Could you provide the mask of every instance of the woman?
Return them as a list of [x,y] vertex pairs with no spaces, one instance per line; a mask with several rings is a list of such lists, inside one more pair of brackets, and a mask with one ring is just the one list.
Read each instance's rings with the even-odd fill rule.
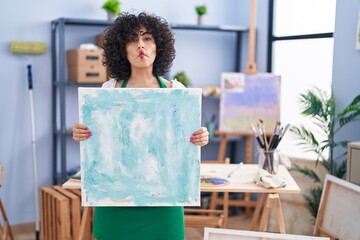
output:
[[[183,85],[175,80],[171,81],[166,80],[160,76],[164,75],[170,68],[175,57],[174,40],[173,35],[166,21],[158,16],[141,13],[137,16],[133,14],[126,13],[122,13],[109,28],[105,33],[104,46],[104,64],[107,68],[112,79],[104,83],[102,87],[109,88],[185,88]],[[183,207],[96,207],[94,217],[94,236],[99,240],[112,239],[121,239],[142,240],[140,239],[169,240],[184,240],[184,218]],[[73,139],[76,141],[82,141],[91,137],[91,131],[86,126],[79,124],[75,124],[73,128]],[[208,133],[206,128],[202,128],[191,135],[189,141],[198,146],[205,146],[208,142]]]

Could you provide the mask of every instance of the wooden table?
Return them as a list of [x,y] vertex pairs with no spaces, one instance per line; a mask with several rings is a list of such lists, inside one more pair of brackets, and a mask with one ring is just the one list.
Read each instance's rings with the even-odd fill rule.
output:
[[[286,233],[282,210],[281,207],[281,203],[278,193],[301,193],[301,190],[286,168],[282,165],[280,165],[278,174],[285,178],[287,185],[286,187],[274,189],[273,188],[269,189],[256,185],[253,181],[258,170],[258,164],[245,164],[229,179],[231,182],[227,185],[219,187],[205,187],[201,188],[201,191],[208,192],[231,192],[254,193],[259,193],[259,194],[252,222],[251,230],[255,230],[258,222],[264,195],[266,196],[266,200],[261,219],[259,229],[261,231],[266,231],[268,221],[271,208],[275,208],[278,219],[279,229],[281,233]],[[206,175],[211,175],[226,178],[231,171],[237,167],[237,164],[201,164],[201,174]]]
[[[210,175],[228,179],[230,183],[228,185],[216,187],[201,187],[201,192],[231,192],[254,193],[259,193],[259,194],[252,222],[252,230],[255,230],[258,222],[264,195],[266,196],[266,200],[261,219],[259,229],[261,231],[266,231],[269,215],[271,208],[275,208],[277,215],[280,233],[286,233],[280,199],[278,194],[283,193],[292,193],[297,194],[301,192],[299,187],[294,180],[286,168],[282,165],[279,166],[278,174],[284,177],[287,183],[286,187],[274,189],[268,189],[256,185],[253,181],[256,175],[258,168],[258,164],[245,164],[234,174],[229,178],[226,176],[235,169],[239,164],[201,164],[201,175]],[[73,181],[69,180],[63,184],[63,188],[74,189],[81,189],[81,181]],[[82,228],[85,228],[85,221],[89,213],[89,207],[84,207],[84,210],[80,228],[80,235]]]

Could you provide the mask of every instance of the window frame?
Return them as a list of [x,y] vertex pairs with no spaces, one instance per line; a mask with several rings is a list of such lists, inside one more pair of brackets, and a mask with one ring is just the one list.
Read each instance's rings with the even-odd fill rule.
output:
[[294,35],[284,36],[278,37],[273,35],[274,25],[274,2],[277,0],[269,0],[268,24],[268,29],[267,60],[267,65],[266,63],[267,68],[267,72],[272,72],[273,58],[273,45],[275,41],[294,40],[316,39],[319,38],[333,38],[333,32],[320,33],[312,34]]

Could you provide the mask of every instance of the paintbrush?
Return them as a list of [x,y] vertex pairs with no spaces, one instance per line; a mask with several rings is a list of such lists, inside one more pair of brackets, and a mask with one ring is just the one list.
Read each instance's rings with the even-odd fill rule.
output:
[[264,141],[263,143],[262,138],[257,131],[254,125],[251,123],[251,127],[255,135],[255,137],[261,148],[262,148],[266,147],[264,145]]
[[277,121],[274,129],[273,134],[271,137],[269,144],[269,150],[277,148],[274,146],[277,146],[279,138],[280,130],[281,129],[280,126],[281,125],[280,121]]
[[259,119],[260,123],[260,128],[262,132],[265,145],[266,152],[267,151],[269,150],[269,145],[266,137],[265,126],[264,121],[261,119]]
[[243,164],[243,162],[240,162],[238,165],[233,171],[229,173],[227,177],[229,178],[239,170]]
[[282,132],[280,133],[279,138],[276,144],[275,146],[274,144],[274,148],[276,148],[282,139],[285,134],[287,130],[290,126],[290,124],[287,124]]

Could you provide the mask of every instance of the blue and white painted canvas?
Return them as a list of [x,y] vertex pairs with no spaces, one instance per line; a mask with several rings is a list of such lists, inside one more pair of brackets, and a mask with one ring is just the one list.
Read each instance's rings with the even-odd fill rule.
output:
[[200,147],[194,145],[189,141],[192,133],[201,128],[201,89],[134,89],[79,88],[79,119],[81,123],[89,127],[92,134],[90,138],[80,143],[82,190],[82,206],[200,206]]

